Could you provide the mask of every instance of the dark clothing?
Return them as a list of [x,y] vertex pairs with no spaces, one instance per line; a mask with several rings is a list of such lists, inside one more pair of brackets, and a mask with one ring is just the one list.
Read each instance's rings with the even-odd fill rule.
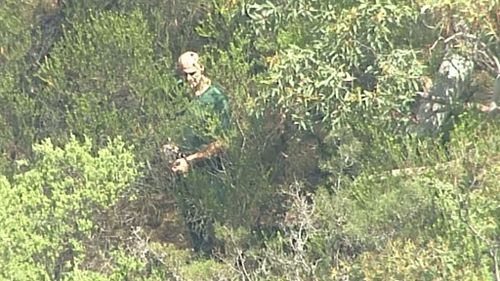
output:
[[[222,159],[221,155],[215,155],[209,158],[198,161],[194,161],[193,166],[188,176],[183,179],[183,183],[178,192],[182,199],[181,207],[189,230],[194,249],[209,255],[217,248],[219,243],[215,235],[213,227],[213,221],[221,217],[220,204],[226,200],[226,186],[224,182]],[[192,100],[185,114],[184,125],[182,133],[182,139],[179,143],[182,151],[187,155],[200,151],[207,145],[216,141],[226,142],[231,125],[228,99],[220,87],[211,85],[204,93]]]
[[181,142],[181,150],[188,154],[196,152],[200,150],[205,146],[217,140],[220,141],[225,139],[226,133],[230,126],[230,118],[229,107],[227,97],[221,88],[213,85],[211,85],[204,93],[194,99],[186,112],[190,119],[183,131],[183,138]]

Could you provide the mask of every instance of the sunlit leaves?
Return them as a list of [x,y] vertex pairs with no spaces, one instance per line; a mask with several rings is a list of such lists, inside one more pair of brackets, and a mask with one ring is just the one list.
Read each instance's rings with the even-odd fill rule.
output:
[[11,280],[41,280],[53,275],[57,270],[68,270],[71,263],[79,263],[84,259],[83,239],[90,239],[95,227],[94,216],[112,205],[119,199],[123,192],[138,176],[138,165],[129,149],[120,139],[110,140],[108,146],[93,154],[90,140],[80,143],[74,138],[64,147],[55,147],[49,139],[35,146],[36,159],[31,162],[23,161],[19,163],[26,171],[16,175],[11,185],[0,177],[1,204],[3,211],[0,216],[5,216],[0,222],[1,229],[0,236],[3,242],[0,248],[0,275]]
[[[293,26],[278,32],[279,39],[289,37],[299,39],[287,46],[282,45],[270,62],[269,81],[264,81],[265,85],[276,85],[272,89],[263,91],[261,97],[263,101],[274,102],[300,126],[307,127],[320,120],[334,126],[349,120],[349,115],[354,111],[369,109],[372,114],[385,114],[391,110],[401,111],[413,97],[417,84],[417,80],[423,71],[413,50],[401,36],[410,29],[417,14],[408,3],[393,4],[388,2],[374,3],[367,1],[355,6],[338,4],[333,10],[322,9],[319,2],[306,5],[299,1],[280,8],[285,11],[305,9],[311,13],[285,13],[288,17],[277,22],[282,26]],[[408,76],[409,62],[415,74]],[[389,85],[383,80],[392,80],[391,89],[383,85]]]

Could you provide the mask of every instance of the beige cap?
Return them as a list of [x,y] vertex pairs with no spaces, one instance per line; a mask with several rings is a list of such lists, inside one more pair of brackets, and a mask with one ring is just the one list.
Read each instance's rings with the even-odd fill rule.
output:
[[182,71],[186,73],[194,72],[200,69],[199,60],[199,55],[196,53],[191,51],[187,51],[180,56],[178,60],[178,64],[177,67]]

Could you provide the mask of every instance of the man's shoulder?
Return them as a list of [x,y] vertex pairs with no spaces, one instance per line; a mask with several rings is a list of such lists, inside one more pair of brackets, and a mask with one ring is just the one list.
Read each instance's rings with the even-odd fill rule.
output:
[[227,102],[227,96],[223,88],[215,84],[211,84],[200,97],[201,102],[204,103],[214,103]]
[[226,95],[226,91],[225,90],[221,85],[217,84],[211,84],[207,90],[206,90],[204,94],[215,95],[220,95],[224,96]]

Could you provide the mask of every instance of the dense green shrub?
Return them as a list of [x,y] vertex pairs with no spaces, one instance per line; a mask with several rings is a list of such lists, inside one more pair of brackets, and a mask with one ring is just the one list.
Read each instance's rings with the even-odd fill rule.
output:
[[[477,114],[468,102],[477,98],[483,103],[491,101],[493,81],[498,72],[494,57],[500,49],[497,1],[302,1],[167,1],[96,1],[6,0],[0,8],[0,175],[0,240],[0,279],[11,280],[487,280],[498,276],[499,128],[495,113]],[[224,141],[228,147],[218,160],[226,167],[222,174],[200,166],[184,177],[173,177],[160,153],[162,144],[172,141],[182,145],[182,130],[194,125],[195,116],[185,115],[191,96],[174,72],[176,56],[189,49],[200,53],[209,77],[228,91],[233,124]],[[435,135],[449,134],[441,139],[416,134],[419,121],[415,113],[421,97],[430,93],[444,57],[454,54],[474,60],[470,85],[464,85],[466,100],[453,101],[460,108],[451,114],[453,125]]]
[[25,76],[30,66],[27,62],[27,57],[38,55],[30,53],[33,42],[31,23],[34,16],[33,9],[27,4],[22,2],[9,0],[3,2],[0,8],[0,111],[0,153],[5,155],[8,159],[21,158],[29,154],[29,151],[34,132],[33,124],[30,116],[34,109],[34,105],[30,98]]
[[54,47],[50,58],[36,75],[47,84],[38,100],[40,118],[43,125],[40,135],[44,136],[56,134],[61,136],[71,131],[79,135],[85,134],[96,136],[96,142],[107,136],[122,135],[128,140],[139,141],[142,146],[153,137],[152,132],[163,134],[176,112],[174,104],[178,99],[172,91],[173,82],[168,57],[161,61],[155,61],[153,47],[154,37],[139,10],[124,16],[114,12],[99,12],[87,20],[76,22],[64,29],[64,39]]
[[41,280],[46,279],[57,280],[67,272],[81,266],[85,257],[85,243],[90,240],[97,227],[94,221],[95,216],[117,202],[123,192],[138,176],[138,166],[133,155],[120,139],[110,141],[107,147],[93,154],[90,139],[81,145],[74,138],[63,148],[55,147],[49,139],[34,147],[36,158],[32,161],[19,161],[25,171],[16,175],[11,184],[3,178],[1,188],[2,211],[1,228],[2,244],[0,249],[1,265],[1,275],[4,280]]

